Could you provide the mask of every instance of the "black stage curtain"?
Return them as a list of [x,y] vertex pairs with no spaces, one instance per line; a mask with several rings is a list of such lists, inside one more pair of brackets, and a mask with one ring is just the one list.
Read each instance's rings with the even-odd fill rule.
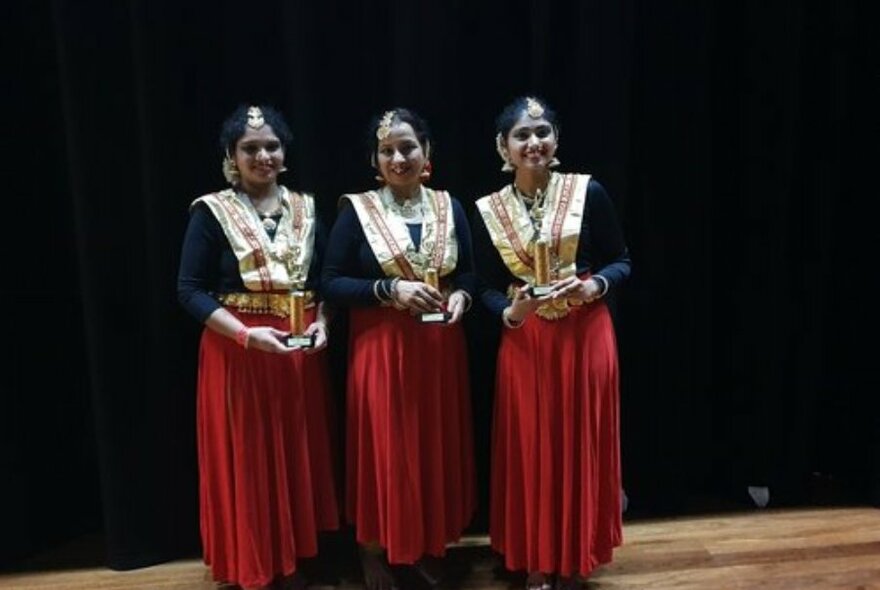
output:
[[[103,532],[109,568],[128,569],[198,552],[194,396],[198,327],[175,303],[175,278],[188,204],[196,196],[223,187],[217,138],[220,120],[240,102],[269,102],[284,111],[296,134],[286,184],[318,193],[320,212],[330,224],[339,194],[373,186],[364,143],[368,117],[394,105],[410,106],[426,117],[435,131],[434,185],[450,189],[466,205],[507,181],[494,150],[493,119],[502,106],[521,93],[542,95],[560,112],[563,169],[591,172],[603,182],[617,203],[635,262],[633,280],[615,303],[622,362],[624,479],[633,514],[679,513],[712,496],[738,498],[748,485],[768,485],[775,503],[813,502],[816,479],[835,484],[845,500],[879,503],[876,381],[868,370],[869,237],[874,227],[865,211],[876,191],[869,175],[877,138],[868,134],[872,119],[869,20],[853,2],[717,3],[575,0],[323,2],[56,1],[4,2],[5,96],[6,261],[4,298],[8,375],[0,440],[0,470],[4,475],[0,561],[6,564],[86,531]],[[473,528],[484,531],[494,342],[497,337],[477,310],[469,320],[482,507]],[[344,364],[344,329],[335,329],[333,354]]]

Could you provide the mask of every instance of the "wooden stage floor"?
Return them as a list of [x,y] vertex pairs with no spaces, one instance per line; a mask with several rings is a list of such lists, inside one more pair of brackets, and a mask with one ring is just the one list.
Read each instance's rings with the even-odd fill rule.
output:
[[[616,551],[614,562],[599,569],[583,586],[589,590],[716,590],[737,589],[760,590],[880,590],[880,509],[865,507],[760,510],[743,513],[693,516],[626,522],[624,529],[624,544]],[[181,560],[123,573],[98,567],[76,567],[46,558],[34,561],[28,571],[0,573],[0,588],[28,590],[111,590],[147,589],[178,590],[215,588],[199,559]],[[450,551],[450,560],[467,568],[455,587],[466,589],[506,590],[522,588],[522,580],[499,572],[497,559],[488,548],[486,537],[468,537]],[[356,569],[340,559],[339,585],[310,586],[323,589],[352,590],[361,588]],[[420,590],[419,585],[404,578],[401,590]]]

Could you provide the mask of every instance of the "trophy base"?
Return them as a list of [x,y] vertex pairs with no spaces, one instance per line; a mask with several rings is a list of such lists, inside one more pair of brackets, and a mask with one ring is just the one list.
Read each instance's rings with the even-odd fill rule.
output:
[[311,348],[315,346],[316,334],[302,334],[296,335],[292,334],[285,337],[285,343],[288,347]]
[[553,292],[553,287],[549,285],[536,285],[530,287],[529,291],[529,295],[534,298],[543,297],[549,295]]
[[419,315],[421,323],[447,323],[451,316],[450,312],[439,312],[423,313]]

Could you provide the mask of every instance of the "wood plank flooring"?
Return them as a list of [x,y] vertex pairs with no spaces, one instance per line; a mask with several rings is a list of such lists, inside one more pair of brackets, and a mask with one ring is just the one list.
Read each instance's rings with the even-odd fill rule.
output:
[[[852,507],[846,508],[767,510],[744,513],[634,521],[624,524],[624,544],[616,551],[614,562],[599,569],[583,587],[589,590],[737,590],[880,590],[880,509]],[[0,574],[0,588],[27,590],[129,590],[133,589],[206,590],[214,588],[207,571],[199,559],[187,559],[127,572],[112,571],[104,568],[45,567],[39,570]],[[484,537],[471,536],[450,551],[450,560],[467,568],[456,587],[464,589],[505,590],[522,588],[521,578],[502,572]],[[355,564],[339,559],[340,583],[336,586],[311,586],[316,589],[360,590]],[[417,582],[403,575],[402,590],[420,590]]]

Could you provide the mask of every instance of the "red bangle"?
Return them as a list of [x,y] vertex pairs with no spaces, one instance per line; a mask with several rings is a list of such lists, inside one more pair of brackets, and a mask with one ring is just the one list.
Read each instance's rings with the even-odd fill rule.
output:
[[245,326],[240,329],[236,332],[235,339],[237,343],[241,346],[246,349],[248,348],[249,332],[249,328]]

